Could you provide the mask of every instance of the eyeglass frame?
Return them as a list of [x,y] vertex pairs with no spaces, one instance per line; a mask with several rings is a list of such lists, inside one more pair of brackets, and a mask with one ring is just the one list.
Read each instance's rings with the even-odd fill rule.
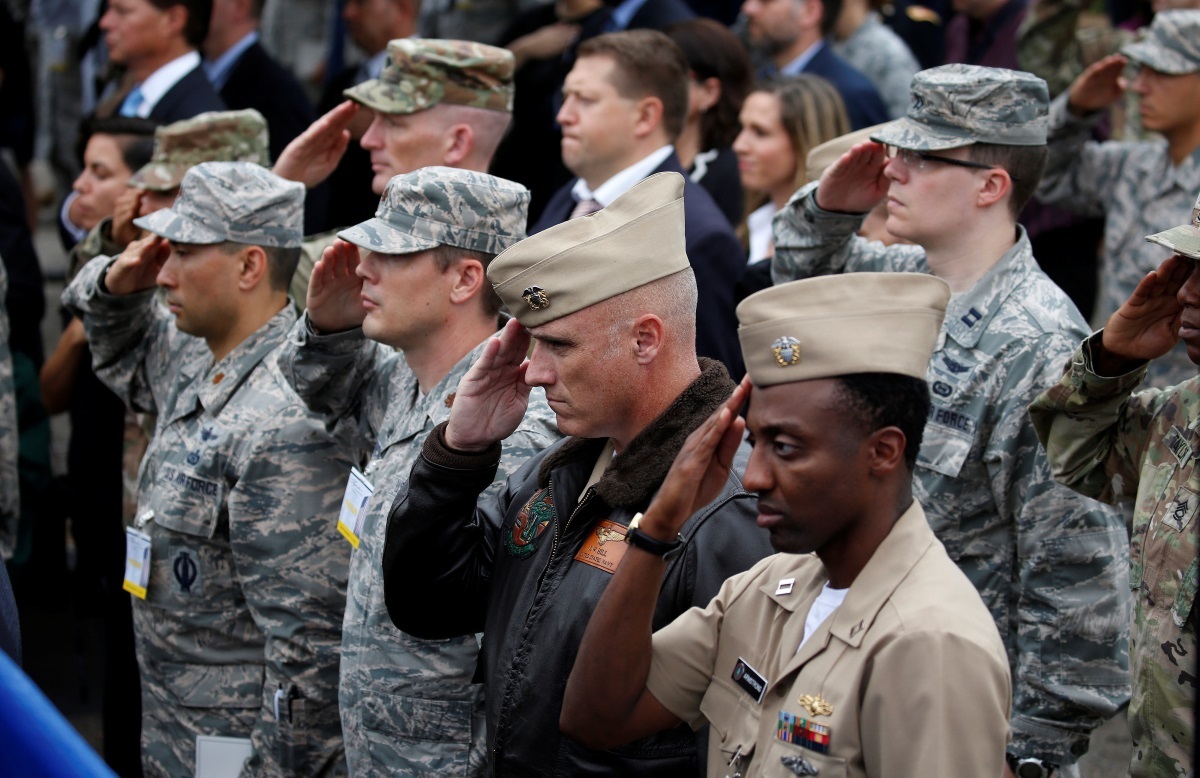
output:
[[[885,159],[890,160],[899,157],[908,169],[924,170],[926,162],[932,162],[972,169],[988,170],[999,169],[1004,170],[1012,181],[1017,182],[1019,178],[1000,166],[959,159],[949,158],[923,151],[904,148],[889,144],[884,144]],[[908,157],[916,157],[916,162],[910,162]]]

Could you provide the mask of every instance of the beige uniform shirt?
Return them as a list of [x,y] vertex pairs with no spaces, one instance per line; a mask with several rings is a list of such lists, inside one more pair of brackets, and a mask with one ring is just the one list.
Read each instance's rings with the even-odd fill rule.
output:
[[648,688],[666,708],[695,728],[711,723],[708,775],[779,776],[999,776],[1004,764],[1011,694],[1008,659],[994,623],[973,587],[931,532],[921,506],[914,500],[854,582],[843,603],[797,652],[808,611],[828,577],[816,555],[775,554],[727,582],[706,609],[693,608],[655,634]]

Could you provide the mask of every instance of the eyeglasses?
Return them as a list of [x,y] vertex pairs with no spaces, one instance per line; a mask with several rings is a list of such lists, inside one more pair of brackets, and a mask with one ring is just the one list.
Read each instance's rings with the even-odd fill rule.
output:
[[[898,157],[907,169],[914,170],[924,170],[930,162],[973,169],[989,170],[996,169],[1003,169],[996,165],[992,165],[970,161],[944,157],[917,150],[899,148],[891,145],[885,145],[885,156],[889,161]],[[1019,181],[1018,177],[1011,174],[1008,175],[1012,181]]]

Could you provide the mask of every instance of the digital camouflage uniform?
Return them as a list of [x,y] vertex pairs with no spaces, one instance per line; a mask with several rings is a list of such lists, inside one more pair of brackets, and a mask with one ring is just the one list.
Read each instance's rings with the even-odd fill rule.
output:
[[[145,601],[134,599],[134,621],[143,692],[142,763],[148,775],[186,776],[194,772],[197,734],[250,737],[255,753],[242,772],[257,775],[326,775],[346,772],[336,707],[337,662],[349,551],[333,526],[351,457],[288,387],[273,357],[297,316],[289,304],[215,364],[205,341],[180,332],[151,289],[125,296],[108,295],[100,285],[111,261],[101,257],[86,265],[64,293],[63,303],[85,322],[97,375],[136,411],[158,413],[158,424],[140,471],[138,525],[152,537],[151,571]],[[188,171],[175,207],[137,220],[138,225],[177,242],[207,244],[226,239],[261,246],[297,246],[301,233],[303,188],[247,163],[207,163]]]
[[[465,40],[445,40],[433,38],[406,38],[389,41],[384,66],[378,79],[369,80],[345,90],[344,96],[382,115],[407,115],[426,110],[442,103],[472,107],[509,114],[512,110],[514,58],[509,50]],[[307,285],[314,264],[334,241],[338,229],[305,238],[302,247],[302,256],[291,287],[293,296],[303,306],[306,299]]]
[[[1172,163],[1165,140],[1090,142],[1090,131],[1103,112],[1084,118],[1073,116],[1067,106],[1068,94],[1062,94],[1051,104],[1049,131],[1050,160],[1037,192],[1038,199],[1085,216],[1105,216],[1097,322],[1102,323],[1128,298],[1142,278],[1166,258],[1164,250],[1142,239],[1164,222],[1184,221],[1190,212],[1195,193],[1200,187],[1200,147],[1178,165]],[[1163,35],[1187,40],[1191,45],[1195,71],[1200,69],[1200,11],[1178,11],[1158,14],[1151,32],[1160,27]],[[1196,374],[1181,344],[1169,354],[1149,365],[1148,384],[1160,388],[1183,382]],[[1134,61],[1153,60],[1155,55],[1146,53],[1152,39],[1123,49]]]
[[905,114],[908,102],[911,79],[921,68],[905,42],[889,27],[883,24],[876,13],[872,12],[860,26],[847,39],[833,43],[833,50],[863,74],[875,85],[887,108],[890,117],[897,118]]
[[17,538],[17,524],[20,511],[18,467],[18,452],[19,434],[17,422],[16,393],[12,360],[9,344],[10,328],[4,302],[7,291],[7,277],[4,267],[0,264],[0,566],[13,555]]
[[[1012,754],[1039,758],[1075,770],[1073,763],[1087,750],[1089,734],[1128,699],[1124,526],[1117,511],[1075,494],[1055,482],[1026,413],[1029,401],[1060,377],[1076,342],[1087,333],[1086,324],[1065,294],[1037,267],[1025,230],[1018,227],[1018,240],[973,286],[951,299],[928,376],[932,405],[914,475],[914,492],[940,541],[977,589],[995,619],[1013,668]],[[1028,145],[1044,139],[1045,84],[1032,75],[954,64],[917,74],[908,118],[884,126],[871,137],[904,148],[935,150],[969,145],[971,136]],[[846,272],[933,272],[920,246],[886,246],[854,236],[864,217],[823,211],[815,203],[816,182],[800,190],[775,219],[773,274],[775,282]]]
[[1198,542],[1196,513],[1200,500],[1200,472],[1196,466],[1200,445],[1200,378],[1195,377],[1173,388],[1133,393],[1146,375],[1146,367],[1116,378],[1097,376],[1092,366],[1092,344],[1101,336],[1098,332],[1075,352],[1069,372],[1031,406],[1030,413],[1057,477],[1073,489],[1109,503],[1132,502],[1134,509],[1131,548],[1130,588],[1133,593],[1133,626],[1130,641],[1130,668],[1133,690],[1128,716],[1134,743],[1131,776],[1173,776],[1192,773],[1197,644],[1193,609],[1197,588]]
[[[381,564],[388,513],[430,431],[448,418],[458,383],[483,350],[482,343],[460,359],[424,397],[402,352],[364,338],[362,329],[318,336],[305,313],[280,353],[283,375],[309,406],[332,423],[350,419],[363,449],[372,451],[363,472],[375,489],[366,505],[359,546],[352,554],[342,639],[339,702],[349,768],[355,776],[483,776],[487,764],[482,685],[473,682],[479,647],[475,634],[431,642],[411,636],[394,627],[384,601]],[[434,245],[456,245],[496,254],[524,236],[528,194],[524,188],[483,174],[445,168],[425,168],[392,180],[375,218],[342,234],[364,249],[402,255]],[[533,391],[524,420],[506,443],[492,493],[527,459],[560,437],[542,390]]]

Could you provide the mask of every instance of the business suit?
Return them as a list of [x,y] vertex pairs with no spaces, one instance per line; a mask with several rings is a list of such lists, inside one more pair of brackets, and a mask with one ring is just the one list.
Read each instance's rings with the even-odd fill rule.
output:
[[647,29],[662,30],[673,24],[693,19],[697,14],[682,0],[647,0],[631,18],[629,24],[625,29]]
[[315,110],[301,85],[294,76],[269,55],[259,42],[255,42],[244,51],[230,70],[228,78],[220,91],[220,97],[231,111],[252,108],[263,114],[269,128],[269,144],[271,159],[276,159],[289,142],[306,129],[316,118]]
[[886,106],[874,85],[860,72],[835,53],[827,43],[822,45],[800,72],[820,76],[831,82],[841,95],[853,130],[861,129],[888,121],[890,117]]
[[224,102],[211,85],[202,66],[197,66],[172,86],[158,101],[151,110],[148,118],[166,124],[191,118],[204,112],[225,110],[226,106]]
[[[698,355],[718,359],[725,364],[734,380],[739,380],[745,371],[737,335],[734,292],[737,281],[745,265],[744,254],[725,217],[707,192],[688,178],[673,152],[653,173],[676,172],[685,177],[684,199],[686,251],[696,278],[698,293],[696,347]],[[571,192],[577,178],[562,186],[551,198],[537,223],[528,231],[531,235],[567,220],[576,203]]]

